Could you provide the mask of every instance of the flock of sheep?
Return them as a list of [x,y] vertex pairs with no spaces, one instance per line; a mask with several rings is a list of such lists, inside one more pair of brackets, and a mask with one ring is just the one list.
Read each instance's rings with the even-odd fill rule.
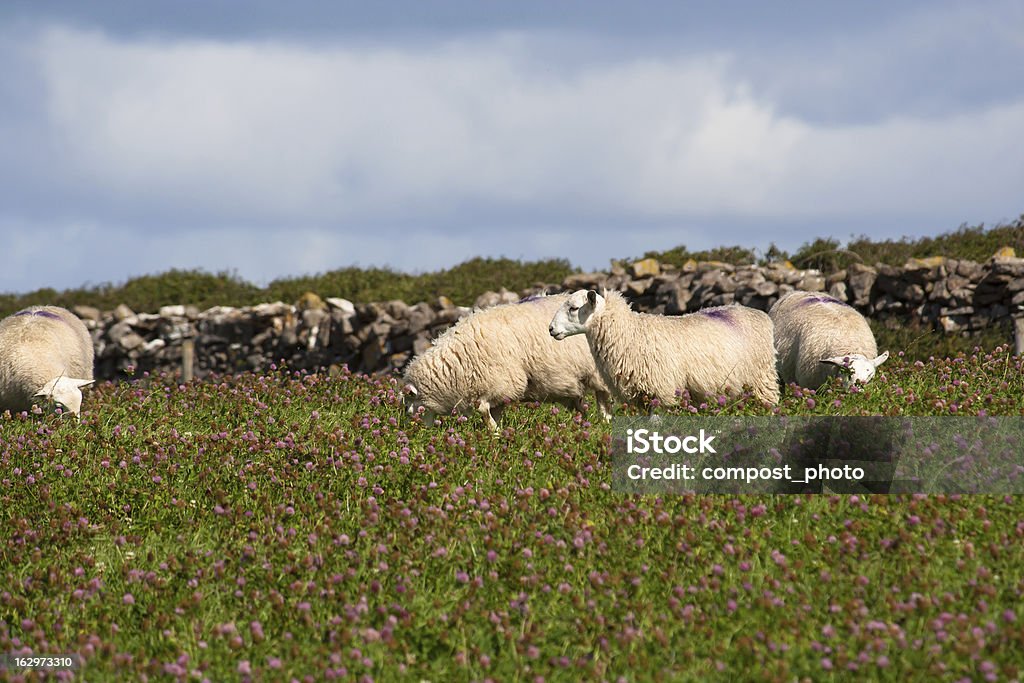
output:
[[412,397],[409,412],[417,412],[421,406],[430,414],[447,414],[455,410],[481,412],[493,431],[498,426],[492,411],[510,401],[532,400],[582,401],[589,391],[594,392],[603,418],[610,419],[609,395],[633,405],[651,397],[672,405],[687,391],[692,398],[739,393],[747,389],[762,402],[773,405],[779,402],[779,385],[794,382],[803,387],[818,388],[833,376],[840,376],[846,386],[870,381],[889,353],[878,355],[875,339],[865,318],[846,303],[824,294],[795,291],[785,295],[767,312],[740,305],[707,308],[684,316],[667,316],[634,312],[618,291],[580,290],[570,294],[528,298],[521,301],[475,312],[457,323],[410,363],[405,373],[406,389]]
[[[578,407],[593,392],[603,419],[611,419],[612,398],[635,404],[650,397],[671,405],[686,391],[692,397],[711,397],[748,390],[765,404],[778,404],[780,381],[815,389],[837,374],[846,385],[869,381],[889,353],[878,355],[875,339],[864,317],[845,303],[824,294],[794,291],[780,298],[768,313],[740,305],[714,307],[677,317],[634,312],[618,291],[579,290],[574,293],[532,297],[472,313],[435,340],[431,348],[412,360],[404,374],[412,414],[424,408],[428,415],[478,411],[494,431],[503,406],[514,400],[556,400]],[[93,383],[93,344],[85,326],[72,312],[54,306],[33,306],[0,320],[0,412],[27,410],[42,399],[57,404],[65,413],[80,414],[83,387]]]

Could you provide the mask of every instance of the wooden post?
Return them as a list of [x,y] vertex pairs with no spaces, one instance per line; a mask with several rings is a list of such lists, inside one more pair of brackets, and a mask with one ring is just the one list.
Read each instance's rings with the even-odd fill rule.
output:
[[182,383],[189,383],[193,380],[194,372],[194,339],[190,337],[183,339],[182,346]]
[[1015,355],[1024,355],[1024,316],[1019,316],[1014,318]]

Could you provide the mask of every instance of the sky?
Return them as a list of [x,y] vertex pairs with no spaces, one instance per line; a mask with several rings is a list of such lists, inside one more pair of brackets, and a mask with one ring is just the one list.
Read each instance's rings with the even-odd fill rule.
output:
[[607,269],[610,260],[683,245],[694,250],[734,244],[763,251],[773,244],[792,252],[815,237],[896,239],[1014,221],[1024,208],[1024,0],[893,2],[611,2],[604,0],[431,1],[215,0],[57,2],[8,0],[0,10],[0,293],[114,284],[176,268],[232,273],[256,284],[350,266],[385,266],[415,274],[446,268],[477,256],[525,259],[564,258],[584,270]]

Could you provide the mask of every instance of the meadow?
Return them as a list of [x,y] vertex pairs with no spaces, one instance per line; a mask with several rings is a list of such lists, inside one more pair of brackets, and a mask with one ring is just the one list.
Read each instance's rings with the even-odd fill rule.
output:
[[[81,423],[49,413],[0,417],[0,652],[77,653],[83,663],[74,680],[646,681],[651,680],[1020,680],[1024,666],[1024,505],[1018,497],[987,495],[625,495],[612,489],[608,452],[612,437],[593,407],[584,415],[553,404],[511,405],[496,436],[476,417],[449,417],[428,424],[405,413],[398,379],[341,373],[306,374],[280,367],[264,374],[247,374],[182,385],[171,376],[145,376],[88,389]],[[1005,346],[921,360],[894,354],[873,384],[852,393],[832,384],[818,392],[788,389],[776,412],[783,415],[1024,415],[1024,366]],[[770,415],[772,410],[740,396],[667,410],[681,415]],[[43,673],[6,670],[5,680],[37,680]]]

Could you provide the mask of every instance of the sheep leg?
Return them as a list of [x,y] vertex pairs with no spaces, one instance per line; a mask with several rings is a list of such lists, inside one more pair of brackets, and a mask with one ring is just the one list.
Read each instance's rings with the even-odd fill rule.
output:
[[[481,400],[477,405],[477,410],[485,419],[490,430],[494,433],[498,433],[498,425],[491,411],[491,404],[486,400]],[[500,416],[502,406],[495,406],[494,409]]]
[[600,391],[595,392],[595,396],[602,419],[606,423],[610,423],[612,419],[612,411],[611,396],[610,392]]

